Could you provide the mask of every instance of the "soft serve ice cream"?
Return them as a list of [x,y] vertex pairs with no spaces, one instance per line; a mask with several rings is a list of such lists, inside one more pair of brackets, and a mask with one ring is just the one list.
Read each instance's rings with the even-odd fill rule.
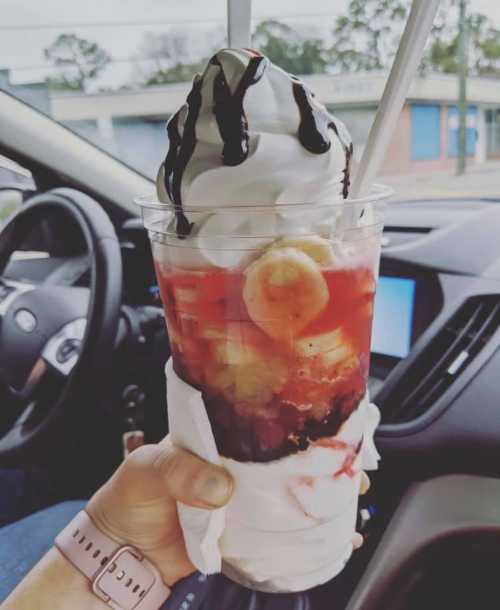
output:
[[[263,229],[268,230],[269,216],[227,215],[223,217],[203,216],[198,207],[270,206],[323,201],[348,194],[352,153],[351,139],[343,124],[330,116],[308,88],[297,78],[288,74],[257,53],[246,50],[223,50],[211,59],[203,75],[196,78],[186,103],[168,122],[169,151],[158,173],[157,186],[159,200],[176,205],[176,232],[179,237],[189,236],[202,242],[204,237],[216,234],[251,235]],[[198,213],[188,213],[194,206]],[[288,214],[290,223],[294,216]]]
[[[343,124],[328,114],[306,85],[252,50],[225,50],[214,55],[202,76],[196,77],[186,103],[168,122],[169,150],[158,174],[157,191],[169,212],[158,228],[149,227],[158,279],[166,314],[173,364],[167,376],[170,393],[174,387],[192,388],[193,398],[208,417],[219,457],[235,478],[236,487],[219,547],[227,573],[249,585],[268,590],[297,590],[323,582],[341,570],[352,549],[360,468],[376,466],[377,456],[372,440],[379,413],[367,401],[366,392],[378,246],[377,236],[356,225],[338,230],[338,217],[349,191],[352,142]],[[182,404],[169,404],[170,409],[183,409]]]

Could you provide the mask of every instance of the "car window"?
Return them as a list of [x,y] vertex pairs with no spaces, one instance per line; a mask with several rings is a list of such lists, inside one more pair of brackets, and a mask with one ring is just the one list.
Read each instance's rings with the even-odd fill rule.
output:
[[[91,1],[85,4],[50,0],[41,6],[28,0],[7,1],[0,27],[0,55],[5,69],[0,70],[0,88],[28,102],[152,179],[167,148],[165,122],[187,96],[193,75],[201,70],[207,58],[217,49],[226,45],[226,0],[192,0],[188,3],[127,0]],[[459,100],[460,46],[459,2],[443,0],[423,59],[398,122],[396,134],[380,167],[384,181],[394,186],[401,198],[437,198],[445,196],[500,196],[500,10],[497,0],[469,0],[462,20],[464,24],[467,73],[466,97]],[[361,156],[412,1],[408,0],[310,0],[305,4],[296,0],[268,2],[253,0],[253,45],[286,70],[302,77],[314,89],[319,99],[348,126],[355,144],[355,161]]]
[[4,156],[0,155],[0,227],[10,215],[16,211],[23,202],[25,194],[35,191],[35,184],[31,173],[23,167],[17,163]]

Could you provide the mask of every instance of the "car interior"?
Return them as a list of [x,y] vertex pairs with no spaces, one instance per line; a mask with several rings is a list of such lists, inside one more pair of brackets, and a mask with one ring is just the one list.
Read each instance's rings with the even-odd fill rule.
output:
[[[442,599],[457,608],[491,598],[492,568],[499,554],[500,514],[499,450],[500,446],[497,382],[500,360],[500,207],[497,201],[460,199],[453,200],[400,202],[387,210],[376,312],[370,379],[371,393],[383,416],[375,440],[382,457],[381,470],[373,475],[372,490],[360,503],[359,526],[367,542],[341,575],[349,608],[369,608],[389,594],[391,607],[419,607],[430,599]],[[84,187],[79,180],[3,144],[1,152],[30,170],[35,183],[22,192],[24,202],[0,233],[1,297],[0,360],[2,377],[0,467],[44,470],[56,491],[51,502],[87,496],[117,467],[123,457],[122,435],[130,430],[143,429],[148,442],[159,441],[167,432],[163,367],[169,354],[148,239],[138,213],[103,195],[90,183]],[[37,332],[25,332],[34,322]],[[327,596],[328,584],[319,591]]]
[[[500,558],[500,401],[497,383],[500,375],[500,182],[497,199],[464,197],[402,200],[387,205],[373,335],[369,390],[383,417],[374,439],[382,458],[368,494],[360,499],[358,526],[366,541],[339,577],[312,592],[312,607],[355,610],[441,608],[497,608],[498,595],[495,572]],[[146,442],[159,442],[168,432],[164,367],[170,353],[149,241],[133,197],[154,192],[153,182],[7,93],[0,92],[0,155],[19,167],[18,179],[0,186],[3,194],[16,200],[15,211],[0,226],[0,469],[36,472],[44,482],[44,505],[89,496],[122,463],[126,433],[143,430]]]

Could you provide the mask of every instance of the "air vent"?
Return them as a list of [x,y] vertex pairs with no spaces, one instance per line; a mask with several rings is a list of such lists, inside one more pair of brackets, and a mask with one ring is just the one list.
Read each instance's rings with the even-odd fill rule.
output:
[[500,295],[485,295],[469,298],[449,320],[436,336],[420,354],[389,394],[384,397],[381,405],[383,423],[390,424],[412,421],[427,411],[452,385],[480,352],[500,326]]

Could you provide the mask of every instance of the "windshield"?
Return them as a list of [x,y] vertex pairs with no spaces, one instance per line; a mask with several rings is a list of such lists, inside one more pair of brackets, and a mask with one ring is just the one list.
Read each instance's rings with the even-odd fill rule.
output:
[[[0,88],[25,101],[152,179],[167,151],[166,122],[185,100],[192,79],[213,52],[226,45],[226,0],[191,0],[187,2],[164,0],[89,0],[85,3],[70,3],[59,0],[35,3],[30,0],[4,0],[0,28]],[[456,197],[500,197],[500,6],[497,0],[443,0],[426,52],[398,122],[396,132],[379,172],[384,182],[393,186],[401,199]],[[310,0],[306,3],[295,0],[253,1],[253,45],[286,70],[303,77],[330,111],[345,122],[354,139],[355,161],[361,157],[411,2],[406,0]],[[459,84],[461,72],[464,76],[461,97]]]

